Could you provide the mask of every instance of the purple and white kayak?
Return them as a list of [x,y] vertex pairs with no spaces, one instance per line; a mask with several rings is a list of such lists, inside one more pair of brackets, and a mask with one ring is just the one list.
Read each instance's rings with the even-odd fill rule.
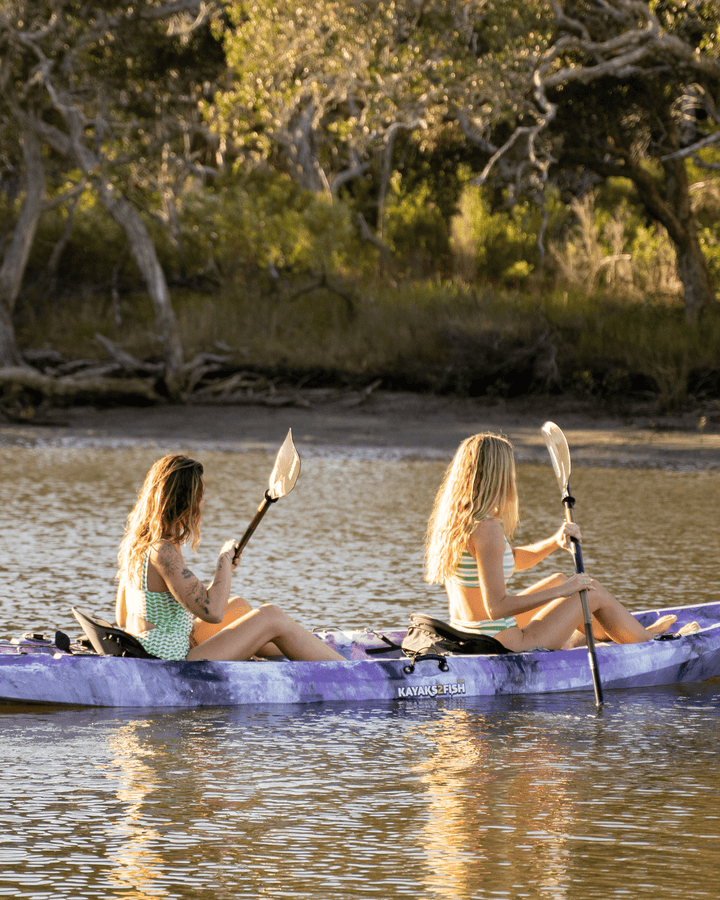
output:
[[[317,633],[347,659],[343,662],[244,661],[237,662],[173,661],[102,656],[74,645],[69,651],[59,649],[51,640],[28,636],[13,641],[0,641],[0,701],[109,707],[176,708],[331,702],[410,701],[424,698],[493,696],[504,694],[536,694],[594,690],[586,649],[476,656],[456,655],[413,662],[396,649],[384,654],[371,652],[388,647],[386,640],[399,644],[406,632],[402,630],[348,632],[337,630]],[[700,681],[720,676],[720,601],[707,604],[636,613],[645,625],[671,612],[679,617],[675,629],[695,620],[701,629],[685,636],[628,645],[599,643],[596,650],[604,690],[636,688]]]

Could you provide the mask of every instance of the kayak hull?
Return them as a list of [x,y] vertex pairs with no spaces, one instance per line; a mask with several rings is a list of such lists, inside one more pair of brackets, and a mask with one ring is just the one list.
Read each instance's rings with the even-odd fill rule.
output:
[[[396,650],[381,656],[367,652],[387,646],[377,632],[322,632],[321,637],[347,658],[342,662],[242,661],[238,662],[172,661],[110,657],[60,651],[53,644],[34,641],[0,642],[0,701],[110,707],[173,708],[331,702],[408,701],[436,697],[469,697],[535,694],[594,690],[586,649],[479,656],[461,655],[420,660],[413,664]],[[682,637],[629,645],[597,644],[599,673],[605,690],[638,688],[701,681],[720,676],[720,602],[636,614],[645,623],[671,611],[678,616],[678,625],[697,620],[701,630]],[[401,638],[405,631],[382,632],[392,642]]]

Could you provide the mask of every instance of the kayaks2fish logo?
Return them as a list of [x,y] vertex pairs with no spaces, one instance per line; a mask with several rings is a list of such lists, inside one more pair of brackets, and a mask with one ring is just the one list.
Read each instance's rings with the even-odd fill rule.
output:
[[400,687],[397,688],[397,697],[402,698],[437,697],[465,695],[465,684],[464,680],[460,680],[454,683],[446,684],[417,685]]

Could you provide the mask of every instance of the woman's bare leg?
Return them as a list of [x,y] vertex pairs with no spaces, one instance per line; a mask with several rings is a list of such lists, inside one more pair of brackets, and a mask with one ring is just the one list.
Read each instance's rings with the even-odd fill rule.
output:
[[[253,610],[249,603],[239,596],[230,599],[222,623],[209,623],[197,618],[193,627],[192,636],[193,646],[203,643],[216,634]],[[265,656],[272,656],[283,655],[278,647],[271,642],[258,650],[254,655]]]
[[345,659],[271,603],[247,613],[190,650],[186,659],[240,660],[250,658],[271,641],[288,659],[321,661],[334,660],[341,661]]
[[[677,620],[677,616],[673,614],[668,614],[659,618],[645,627],[650,636],[654,636],[665,633]],[[583,624],[583,628],[576,631],[567,643],[565,649],[570,649],[581,646],[586,646],[587,642]],[[592,621],[593,635],[596,640],[612,640],[597,622]]]
[[[677,616],[669,615],[660,618],[645,629],[646,635],[642,640],[647,640],[656,635],[666,632],[677,619]],[[557,573],[543,579],[529,588],[520,592],[522,594],[560,584],[567,580],[566,576]],[[553,601],[544,607],[539,607],[516,616],[520,628],[525,627],[545,609],[555,608],[558,601]],[[580,624],[563,646],[568,649],[586,644],[584,618],[581,618]],[[592,616],[592,625],[593,635],[596,641],[614,640],[613,636],[604,627],[598,617]],[[601,595],[610,601],[617,604],[626,612],[625,608],[598,582],[593,579],[594,593],[601,591]]]
[[[510,650],[527,650],[539,646],[556,649],[566,646],[575,633],[583,627],[584,618],[579,593],[569,597],[555,600],[535,612],[531,620],[516,630],[511,628],[497,636]],[[644,628],[635,617],[598,582],[593,580],[587,595],[588,605],[593,618],[597,620],[605,634],[617,643],[632,643],[650,640],[656,632]],[[666,629],[672,623],[667,622]]]
[[[530,587],[519,592],[521,595],[551,587],[564,583],[568,579],[565,575],[558,573],[546,577]],[[546,604],[517,615],[518,626],[522,628],[530,623],[535,616],[543,609]],[[583,621],[581,625],[566,643],[566,648],[582,645],[586,640]],[[609,636],[596,619],[591,621],[594,637],[596,641],[610,640]],[[556,605],[556,601],[552,601],[552,605]]]

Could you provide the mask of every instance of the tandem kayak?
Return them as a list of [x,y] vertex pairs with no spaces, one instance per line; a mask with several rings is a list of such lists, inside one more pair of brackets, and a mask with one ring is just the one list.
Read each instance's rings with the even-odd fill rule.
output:
[[[350,631],[332,630],[317,632],[318,636],[345,657],[345,662],[314,662],[278,660],[252,660],[233,662],[159,660],[100,655],[79,642],[68,647],[65,641],[28,633],[19,639],[0,641],[0,701],[109,707],[167,708],[332,702],[411,701],[427,698],[450,698],[534,694],[594,690],[586,647],[563,651],[542,650],[496,655],[453,655],[412,660],[397,649],[407,629]],[[624,645],[601,643],[596,644],[599,669],[604,690],[638,688],[701,681],[720,676],[720,602],[634,613],[643,624],[649,625],[662,615],[676,614],[676,629],[696,621],[700,630],[681,636],[668,635],[644,643]]]

